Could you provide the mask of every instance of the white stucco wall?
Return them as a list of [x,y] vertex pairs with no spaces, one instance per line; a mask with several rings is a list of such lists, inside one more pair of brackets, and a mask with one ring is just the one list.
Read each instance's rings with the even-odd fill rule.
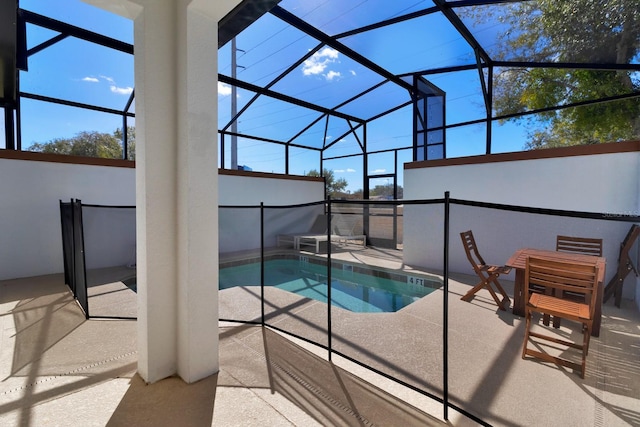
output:
[[631,213],[638,211],[638,203],[640,154],[636,153],[618,153],[516,161],[409,169],[405,170],[405,184],[404,195],[406,199],[429,198],[442,198],[445,191],[450,191],[452,198],[525,206],[578,211]]
[[290,179],[279,179],[276,175],[266,178],[251,176],[232,176],[219,174],[219,192],[219,246],[221,254],[260,248],[261,241],[260,220],[260,208],[239,208],[234,206],[259,206],[262,201],[266,207],[264,216],[265,228],[265,247],[272,247],[276,245],[276,235],[308,230],[316,217],[324,212],[324,206],[306,206],[283,209],[270,207],[298,205],[322,201],[324,197],[324,182]]
[[[7,183],[0,188],[0,237],[0,280],[56,273],[61,273],[63,269],[59,200],[68,201],[73,198],[82,200],[83,204],[91,204],[115,206],[135,206],[135,169],[129,168],[60,163],[0,158],[0,182]],[[323,183],[300,180],[278,179],[220,175],[220,205],[257,205],[262,201],[269,205],[306,203],[323,199]],[[122,230],[114,230],[114,223],[102,230],[92,228],[93,221],[113,221],[100,217],[101,213],[95,211],[93,219],[89,218],[85,229],[87,268],[93,268],[131,262],[135,236],[133,242],[129,242],[124,235],[134,222],[129,213],[122,211],[114,214],[127,217]],[[105,256],[104,245],[113,243],[124,247],[123,251],[112,257]],[[254,224],[250,221],[245,223],[246,228]]]
[[[450,191],[450,198],[519,206],[622,215],[638,215],[640,186],[640,154],[636,151],[551,158],[415,168],[404,168],[404,195],[406,200],[433,199],[443,198],[445,191]],[[603,238],[604,255],[608,259],[606,281],[615,273],[620,243],[630,228],[631,223],[567,218],[553,216],[524,214],[456,205],[452,205],[450,231],[450,270],[454,272],[473,273],[464,253],[458,233],[469,229],[473,230],[478,246],[487,263],[503,264],[516,249],[524,246],[555,249],[555,239],[558,234]],[[406,205],[404,220],[404,260],[406,264],[438,269],[442,269],[443,205],[424,207]],[[624,289],[624,298],[634,298],[637,285],[632,277],[628,277]]]
[[21,277],[63,272],[59,201],[69,202],[71,198],[77,198],[88,204],[123,205],[135,205],[135,168],[126,168],[5,159],[0,158],[0,180],[5,183],[0,189],[0,219],[0,280]]
[[256,206],[262,202],[266,205],[285,205],[306,203],[323,200],[324,196],[324,186],[322,182],[280,178],[276,175],[266,178],[251,176],[244,176],[226,175],[222,173],[219,176],[219,206],[230,205]]

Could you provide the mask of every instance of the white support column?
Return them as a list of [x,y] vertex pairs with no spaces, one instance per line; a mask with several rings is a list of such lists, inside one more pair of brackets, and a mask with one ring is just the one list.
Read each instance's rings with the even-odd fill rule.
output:
[[185,382],[194,382],[218,371],[218,221],[217,206],[218,188],[217,165],[217,37],[218,21],[241,1],[227,0],[216,2],[196,0],[84,0],[135,20],[136,155],[138,320],[138,371],[145,381],[152,383],[177,373]]
[[179,256],[177,288],[178,318],[178,374],[187,382],[194,382],[219,370],[218,357],[218,239],[217,112],[217,58],[218,22],[191,7],[180,7],[178,11],[178,64],[185,64],[178,67],[177,81],[178,119],[178,205],[178,252]]
[[134,37],[136,108],[136,182],[137,231],[138,353],[138,371],[145,381],[154,382],[177,373],[177,268],[179,260],[177,249],[178,229],[177,225],[178,183],[177,152],[178,122],[176,101],[177,85],[177,49],[175,13],[175,5],[173,1],[148,2],[135,20]]

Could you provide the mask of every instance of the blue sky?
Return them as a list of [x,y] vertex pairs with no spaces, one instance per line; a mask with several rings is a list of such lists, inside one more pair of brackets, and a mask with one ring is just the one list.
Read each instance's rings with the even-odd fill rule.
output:
[[[68,38],[29,57],[29,71],[20,73],[21,91],[119,110],[124,108],[134,87],[133,58],[129,55],[73,38]],[[34,142],[46,142],[52,139],[70,137],[82,131],[91,130],[110,133],[122,126],[121,116],[64,106],[22,98],[21,104],[23,148],[27,148]],[[57,0],[53,1],[31,0],[19,0],[21,8],[130,43],[133,43],[133,22],[77,0]],[[33,47],[58,33],[32,25],[27,25],[28,49]]]
[[[68,38],[29,58],[29,71],[20,73],[22,91],[120,110],[124,108],[134,85],[133,58],[128,55],[72,38]],[[384,28],[367,38],[356,36],[342,40],[346,45],[367,55],[397,74],[422,67],[453,65],[467,59],[471,53],[459,36],[445,34],[443,18],[433,15],[421,21],[394,27],[394,37],[389,37]],[[379,76],[333,49],[323,48],[272,88],[277,91],[328,107],[334,107],[337,99],[344,100],[379,81]],[[254,25],[256,30],[239,36],[238,78],[257,84],[266,84],[297,59],[316,46],[318,42],[281,23],[269,14]],[[23,149],[35,142],[46,142],[56,138],[70,137],[82,131],[91,130],[110,133],[122,126],[121,116],[46,103],[22,98],[22,135]],[[21,8],[100,33],[129,43],[133,43],[133,25],[131,21],[76,0],[19,0]],[[318,115],[314,111],[295,109],[278,101],[263,99],[251,107],[239,125],[239,130],[285,140],[296,133]],[[431,82],[447,92],[447,123],[453,123],[482,118],[483,108],[477,70],[429,77]],[[369,124],[367,130],[368,148],[372,151],[411,145],[411,109],[405,109]],[[238,162],[259,171],[284,173],[284,148],[242,138],[239,142]],[[449,130],[447,137],[448,157],[484,154],[484,125]],[[501,125],[494,124],[493,152],[520,151],[524,144],[524,128],[513,124]],[[337,176],[348,180],[350,192],[362,188],[362,166],[361,157],[326,161],[325,167],[332,169]],[[405,95],[394,89],[383,86],[375,95],[377,100],[363,103],[356,110],[347,105],[341,112],[367,117],[368,109],[386,102],[391,107]],[[308,150],[291,149],[290,173],[302,174],[319,167],[319,154]],[[307,8],[306,18],[330,34],[337,27],[336,19],[322,20],[322,0],[301,3]],[[369,158],[369,174],[384,174],[393,172],[393,155],[380,153]],[[354,136],[349,136],[326,152],[326,158],[358,152]],[[219,113],[221,123],[229,120],[231,91],[222,83],[219,87]],[[28,48],[32,47],[54,36],[55,32],[28,25]],[[301,139],[321,147],[324,136],[324,120]],[[230,48],[227,43],[219,52],[220,73],[230,75]],[[326,143],[349,128],[345,120],[331,120]],[[402,163],[412,160],[410,150],[399,153],[398,172],[402,172]],[[240,109],[253,94],[239,90],[237,97]],[[297,3],[293,0],[284,0],[280,6],[293,8]],[[363,25],[381,17],[360,16]],[[387,178],[371,182],[372,186],[388,183]],[[425,1],[415,3],[421,8],[432,4]],[[435,31],[444,35],[438,38],[427,36]]]

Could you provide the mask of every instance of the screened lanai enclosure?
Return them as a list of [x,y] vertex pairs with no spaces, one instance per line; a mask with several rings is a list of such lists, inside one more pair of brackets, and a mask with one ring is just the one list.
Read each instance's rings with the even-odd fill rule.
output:
[[[219,167],[298,175],[327,170],[349,183],[333,196],[367,198],[381,194],[396,199],[402,184],[402,164],[409,161],[517,151],[535,148],[637,139],[640,135],[639,56],[640,13],[636,0],[561,1],[422,0],[382,1],[340,0],[246,0],[219,23],[218,61]],[[133,79],[133,23],[75,0],[54,8],[43,1],[3,1],[2,66],[3,148],[108,157],[135,158],[135,95]],[[54,122],[62,116],[68,121],[64,127]]]
[[[218,150],[217,251],[218,275],[205,285],[217,288],[216,313],[221,324],[263,325],[323,350],[329,360],[350,361],[429,400],[458,412],[479,425],[529,425],[541,422],[539,407],[549,409],[549,425],[638,424],[638,279],[638,153],[640,149],[640,8],[637,0],[458,0],[244,0],[218,24],[218,42],[211,40],[210,53],[217,56],[217,76]],[[12,230],[61,227],[65,279],[88,318],[134,319],[148,283],[137,270],[136,222],[142,209],[93,199],[129,190],[127,201],[136,200],[134,164],[122,160],[104,176],[101,168],[19,151],[135,160],[136,134],[133,22],[76,0],[7,0],[0,7],[2,153],[19,160],[56,160],[44,162],[22,161],[17,180],[5,180],[32,198],[48,199],[4,217],[26,219]],[[599,238],[606,267],[586,374],[582,377],[562,368],[521,358],[526,294],[522,268],[508,263],[523,247],[552,251],[561,234]],[[511,301],[495,301],[486,293],[463,299],[479,282],[460,242],[465,231],[471,229],[487,262],[514,267],[500,278]],[[314,369],[292,356],[285,364],[272,363],[274,375],[307,386],[306,372]],[[517,152],[570,145],[594,145],[557,157]],[[58,246],[58,228],[54,240],[35,235],[25,246],[43,248]],[[440,169],[449,159],[493,154]],[[564,320],[557,336],[581,335]],[[523,392],[537,398],[537,405],[522,405]],[[64,184],[36,193],[42,182]],[[315,389],[309,405],[325,397]],[[494,160],[504,154],[511,159],[496,166]],[[59,203],[60,218],[48,212]],[[78,176],[92,185],[75,185]]]

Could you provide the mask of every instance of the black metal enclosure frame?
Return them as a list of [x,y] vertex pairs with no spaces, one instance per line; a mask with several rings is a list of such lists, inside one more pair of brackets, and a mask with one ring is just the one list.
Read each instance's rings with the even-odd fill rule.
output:
[[[320,172],[323,160],[362,156],[363,170],[364,198],[368,197],[367,155],[374,153],[368,148],[366,125],[413,103],[415,111],[420,111],[419,104],[424,101],[424,93],[413,83],[419,81],[436,88],[426,79],[446,73],[470,70],[478,72],[486,116],[480,119],[448,124],[443,120],[442,126],[427,127],[426,137],[441,134],[436,144],[429,143],[428,138],[416,136],[419,126],[415,124],[413,145],[393,148],[389,151],[412,150],[414,160],[446,157],[446,132],[450,129],[481,124],[486,124],[485,153],[492,154],[492,123],[528,115],[532,115],[574,107],[640,97],[640,92],[603,96],[595,99],[541,108],[499,116],[494,115],[493,87],[494,71],[499,68],[528,69],[543,68],[577,70],[605,70],[627,72],[640,71],[640,63],[622,64],[594,62],[546,62],[496,59],[489,54],[486,47],[475,37],[471,28],[462,21],[460,12],[477,7],[497,6],[524,2],[528,0],[472,0],[456,1],[434,0],[434,6],[402,14],[337,34],[330,35],[315,27],[309,22],[279,5],[279,0],[245,0],[219,22],[219,49],[248,28],[266,13],[318,42],[316,46],[265,84],[257,85],[236,77],[235,68],[228,75],[218,74],[218,81],[251,92],[251,99],[225,123],[219,123],[221,166],[226,168],[225,152],[230,140],[240,137],[244,139],[282,145],[284,149],[285,175],[290,171],[290,148],[298,148],[318,152],[320,156]],[[348,38],[435,14],[443,15],[475,55],[475,62],[438,68],[415,70],[408,73],[394,74],[369,58],[348,47],[345,42]],[[324,47],[330,47],[380,78],[380,82],[333,106],[325,107],[274,90],[276,84]],[[22,9],[18,9],[16,30],[17,50],[16,68],[27,71],[30,57],[69,37],[74,37],[128,54],[133,54],[133,45]],[[315,113],[316,117],[300,128],[291,130],[293,136],[287,140],[269,139],[257,132],[236,132],[233,127],[243,119],[248,108],[262,97],[285,102]],[[131,110],[134,99],[133,92],[121,110],[75,102],[21,91],[16,70],[16,101],[4,104],[6,149],[22,150],[20,100],[24,98],[93,110],[121,116],[123,125],[123,157],[128,158],[127,120],[136,116]],[[407,101],[370,116],[341,113],[341,106],[366,101],[366,96],[384,85],[391,85],[407,92]],[[347,129],[342,135],[333,135],[333,142],[322,141],[319,147],[300,143],[301,135],[324,120],[325,138],[330,119],[347,123]],[[49,29],[59,34],[27,50],[26,24]],[[328,156],[326,151],[348,135],[356,139],[360,152],[339,156]],[[426,119],[416,113],[416,121]]]

